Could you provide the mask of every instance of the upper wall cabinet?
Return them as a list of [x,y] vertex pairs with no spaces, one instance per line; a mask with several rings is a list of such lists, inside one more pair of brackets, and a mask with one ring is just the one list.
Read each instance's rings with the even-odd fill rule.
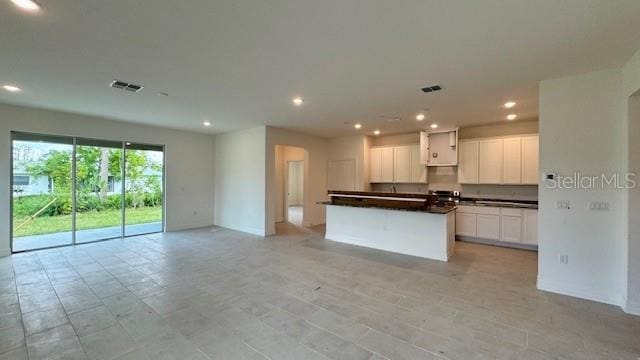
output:
[[479,183],[484,184],[499,184],[503,183],[503,139],[494,139],[492,140],[481,140],[479,143]]
[[539,135],[527,136],[522,138],[522,184],[538,184],[539,174]]
[[478,184],[479,178],[478,180],[479,141],[475,140],[465,140],[459,142],[459,153],[458,176],[458,182],[464,184]]
[[420,133],[420,138],[421,160],[422,164],[429,166],[456,166],[458,163],[458,130],[456,127],[455,129],[443,130],[424,131]]
[[522,138],[518,137],[506,138],[503,141],[503,184],[522,184],[522,174],[523,170],[522,165]]
[[375,147],[370,149],[370,183],[426,183],[427,179],[427,167],[421,164],[420,151],[420,145],[412,145],[389,147]]
[[458,169],[458,181],[462,184],[481,184],[520,185],[527,184],[534,185],[538,183],[538,135],[529,136],[512,136],[500,138],[480,139],[471,139],[460,141],[460,151]]

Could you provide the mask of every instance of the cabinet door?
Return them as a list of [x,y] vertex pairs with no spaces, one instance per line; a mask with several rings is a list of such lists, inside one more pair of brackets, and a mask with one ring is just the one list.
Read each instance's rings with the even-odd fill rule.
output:
[[477,184],[478,180],[479,142],[477,141],[461,141],[459,144],[458,181],[458,182],[464,184]]
[[485,239],[500,240],[500,215],[493,215],[477,214],[477,223],[476,227],[477,237]]
[[533,210],[527,209],[523,211],[523,243],[531,245],[538,245],[538,210]]
[[522,184],[538,184],[539,174],[539,136],[531,136],[523,137],[522,142],[522,158],[523,163],[522,168]]
[[381,150],[381,182],[390,183],[394,182],[394,151],[393,147],[382,147]]
[[456,211],[456,232],[455,230],[456,235],[474,237],[476,237],[476,225],[477,215],[469,213],[464,213]]
[[393,148],[394,158],[394,182],[399,183],[407,183],[411,182],[411,152],[409,146],[399,146]]
[[412,183],[427,183],[427,167],[421,163],[421,152],[420,145],[410,145],[410,175]]
[[516,216],[502,215],[500,221],[501,229],[500,240],[505,242],[518,243],[522,242],[522,216]]
[[503,178],[503,139],[492,139],[490,140],[481,140],[479,143],[479,184],[502,184]]
[[504,175],[503,184],[522,184],[522,137],[516,137],[514,138],[507,138],[503,140],[503,161]]
[[382,148],[371,148],[370,153],[370,183],[380,183],[382,180]]

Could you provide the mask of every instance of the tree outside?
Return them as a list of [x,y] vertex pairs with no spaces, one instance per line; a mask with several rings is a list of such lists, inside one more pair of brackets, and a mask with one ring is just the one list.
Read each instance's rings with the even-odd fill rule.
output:
[[[32,151],[37,154],[23,160],[14,158],[14,180],[18,171],[33,179],[29,185],[15,186],[14,182],[13,212],[14,233],[16,237],[66,231],[71,231],[69,227],[72,210],[72,151],[66,148],[56,147],[38,154],[38,144],[20,141],[24,152]],[[93,229],[121,225],[121,212],[123,199],[121,195],[123,182],[122,171],[123,153],[122,149],[77,145],[76,151],[76,230]],[[124,202],[128,225],[162,221],[162,158],[148,151],[127,149],[126,153],[124,186],[125,192]],[[34,186],[36,181],[42,183],[44,178],[47,183],[46,190],[41,189],[35,193],[28,192],[30,186]]]

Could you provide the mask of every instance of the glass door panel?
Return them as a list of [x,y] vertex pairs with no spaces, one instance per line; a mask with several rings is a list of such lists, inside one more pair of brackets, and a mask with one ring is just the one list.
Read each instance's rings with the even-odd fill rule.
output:
[[12,251],[17,252],[73,244],[73,222],[72,218],[73,206],[72,194],[73,138],[17,133],[12,133],[12,175],[11,179],[12,195]]
[[123,228],[122,199],[122,143],[118,142],[77,138],[76,143],[76,211],[75,215],[76,233],[76,243],[81,243],[122,237]]
[[125,148],[125,206],[124,217],[125,221],[124,232],[125,236],[139,235],[164,231],[163,227],[164,172],[164,155],[162,146],[126,143]]

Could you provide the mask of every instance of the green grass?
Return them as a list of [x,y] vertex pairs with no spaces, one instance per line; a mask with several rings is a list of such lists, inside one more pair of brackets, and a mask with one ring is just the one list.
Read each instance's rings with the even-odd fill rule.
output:
[[[45,216],[34,219],[19,229],[15,230],[18,225],[23,223],[26,219],[25,217],[14,218],[13,222],[14,226],[14,237],[18,237],[54,233],[58,232],[71,231],[71,215],[62,215],[58,216]],[[117,226],[121,224],[121,211],[113,209],[112,210],[96,211],[90,211],[77,214],[76,223],[78,230],[94,229],[99,228]],[[130,225],[162,221],[162,207],[156,207],[126,208],[126,224]]]

